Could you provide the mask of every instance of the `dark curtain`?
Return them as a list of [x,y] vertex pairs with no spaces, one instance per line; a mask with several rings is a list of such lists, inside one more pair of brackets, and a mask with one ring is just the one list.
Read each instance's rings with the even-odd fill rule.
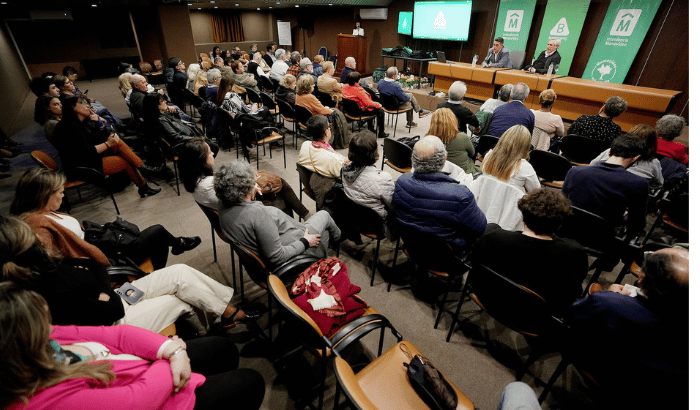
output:
[[211,19],[212,30],[214,39],[214,42],[231,42],[244,41],[242,25],[240,14],[236,13],[218,13],[216,14],[212,14]]

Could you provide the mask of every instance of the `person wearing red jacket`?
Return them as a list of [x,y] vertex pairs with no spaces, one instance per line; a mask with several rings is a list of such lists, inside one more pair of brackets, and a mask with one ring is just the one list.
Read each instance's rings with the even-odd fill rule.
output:
[[[347,84],[343,84],[342,95],[343,99],[347,99],[357,102],[361,110],[365,111],[372,115],[376,113],[378,121],[378,138],[384,138],[390,136],[384,132],[384,112],[380,103],[373,101],[368,92],[359,84],[360,76],[359,72],[353,72],[347,75]],[[368,130],[375,132],[374,119],[371,119],[368,125]]]

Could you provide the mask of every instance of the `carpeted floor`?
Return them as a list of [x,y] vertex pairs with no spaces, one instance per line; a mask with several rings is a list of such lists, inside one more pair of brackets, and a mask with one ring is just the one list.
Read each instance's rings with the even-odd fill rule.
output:
[[[515,367],[520,356],[529,353],[527,341],[480,312],[472,302],[466,303],[461,316],[462,323],[449,344],[445,339],[450,322],[448,315],[433,329],[437,310],[416,298],[410,289],[401,288],[399,280],[390,292],[386,292],[386,279],[409,276],[413,268],[402,254],[394,272],[381,268],[373,287],[369,287],[370,265],[374,244],[366,239],[364,247],[356,247],[347,242],[341,248],[340,259],[348,265],[351,281],[362,288],[362,295],[370,305],[387,317],[400,333],[423,352],[445,375],[481,409],[496,409],[503,388],[515,379]],[[194,250],[178,256],[171,256],[169,263],[186,263],[227,285],[232,284],[229,247],[217,238],[214,245],[218,252],[218,262],[213,259],[210,224],[187,192],[177,195],[175,182],[170,171],[167,177],[149,176],[163,188],[161,194],[143,199],[139,198],[133,184],[115,195],[122,217],[143,228],[160,223],[177,236],[201,236],[203,243]],[[273,410],[296,408],[294,400],[311,392],[316,380],[310,364],[319,364],[294,343],[294,329],[287,329],[273,345],[262,342],[251,329],[241,326],[230,333],[239,343],[242,355],[241,366],[256,369],[264,376],[268,388],[262,408]],[[543,407],[550,409],[590,408],[590,391],[581,375],[571,368],[559,380]],[[66,192],[73,206],[72,215],[81,221],[85,219],[102,223],[115,219],[116,213],[110,199],[96,188],[82,189],[83,201],[79,200],[76,192]],[[78,86],[123,118],[129,118],[127,107],[118,90],[116,78],[89,82],[78,82]],[[298,190],[298,176],[294,165],[298,156],[289,136],[286,140],[287,166],[283,166],[281,149],[273,150],[272,157],[260,158],[260,168],[278,174]],[[551,354],[535,362],[523,380],[539,393],[561,359],[557,354]],[[22,169],[34,165],[26,152],[13,160],[12,178],[0,180],[1,212],[7,214],[13,190]],[[40,149],[53,153],[39,126],[34,124],[12,138],[24,144],[23,150]],[[370,360],[376,353],[377,336],[372,336],[363,341],[362,347],[350,351],[355,363]],[[245,296],[266,303],[265,292],[246,277]],[[335,383],[331,367],[326,370],[326,409],[332,406]],[[383,240],[380,255],[380,264],[390,263],[394,248],[392,243]],[[411,130],[411,135],[424,135],[428,129],[430,116],[420,119],[415,116],[418,127]],[[222,151],[216,159],[217,166],[236,159],[235,153]],[[399,121],[396,138],[409,135],[403,116]],[[496,344],[490,349],[484,348],[485,327]],[[614,272],[603,274],[602,281],[604,286],[616,277],[619,265]],[[310,209],[315,209],[312,201],[304,195],[303,202]],[[385,341],[385,349],[396,341],[389,335]],[[397,179],[399,174],[385,167]]]

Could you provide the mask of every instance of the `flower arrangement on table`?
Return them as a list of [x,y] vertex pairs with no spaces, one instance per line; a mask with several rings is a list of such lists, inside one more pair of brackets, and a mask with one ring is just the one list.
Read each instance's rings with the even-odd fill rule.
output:
[[411,89],[420,88],[420,83],[428,81],[427,77],[420,78],[416,76],[412,75],[405,75],[403,74],[399,76],[398,81],[402,88],[407,89]]

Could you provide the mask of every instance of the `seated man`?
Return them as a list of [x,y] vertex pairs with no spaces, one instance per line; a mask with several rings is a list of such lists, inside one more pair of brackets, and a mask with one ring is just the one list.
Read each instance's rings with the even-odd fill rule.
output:
[[323,74],[318,78],[317,83],[318,91],[324,93],[329,94],[332,96],[336,96],[338,100],[342,99],[342,86],[334,76],[335,70],[333,62],[327,61],[322,64]]
[[[570,203],[561,193],[541,188],[528,193],[518,201],[518,209],[522,212],[524,225],[523,232],[505,231],[495,224],[488,224],[483,236],[479,238],[472,252],[471,260],[490,268],[496,272],[533,291],[545,299],[559,317],[563,316],[564,312],[581,294],[581,285],[588,273],[588,255],[578,244],[571,240],[558,238],[552,234],[558,230],[566,216],[571,213]],[[504,259],[503,254],[504,249],[508,249],[508,257]]]
[[222,57],[216,57],[214,60],[213,65],[218,68],[221,72],[223,76],[229,74],[227,75],[232,75],[232,71],[229,65],[227,65]]
[[495,109],[509,102],[513,85],[511,84],[506,84],[500,87],[498,94],[498,98],[491,98],[487,100],[483,103],[479,109],[479,111],[485,111],[483,112],[493,113]]
[[130,97],[130,102],[129,107],[131,112],[137,116],[141,118],[143,110],[143,101],[145,96],[148,92],[148,83],[145,77],[138,74],[134,74],[129,78],[129,82],[132,87],[132,91]]
[[448,101],[439,103],[436,108],[448,108],[456,115],[458,122],[458,128],[460,132],[467,132],[467,125],[473,125],[475,134],[480,131],[480,125],[478,120],[469,108],[461,104],[462,99],[466,93],[467,87],[465,83],[461,81],[455,81],[450,87],[448,93]]
[[562,189],[562,193],[567,196],[573,205],[598,215],[615,225],[627,225],[627,236],[632,236],[646,227],[646,204],[649,188],[648,182],[641,177],[626,171],[640,156],[644,150],[644,144],[637,138],[624,134],[614,140],[609,153],[610,157],[603,163],[593,166],[572,168],[567,174]]
[[273,42],[274,43],[269,43],[266,47],[266,52],[264,56],[262,56],[263,59],[267,65],[267,66],[271,68],[276,60],[276,54],[277,44]]
[[310,75],[313,79],[314,83],[314,87],[316,84],[318,79],[316,75],[314,74],[313,69],[313,65],[312,61],[308,58],[307,59],[306,57],[301,60],[299,64],[300,70],[300,76],[306,74]]
[[41,77],[37,77],[30,81],[30,89],[37,97],[44,96],[58,98],[60,97],[60,91],[58,87],[50,79]]
[[484,67],[489,67],[512,68],[512,65],[510,60],[509,49],[503,45],[504,39],[501,37],[496,37],[494,41],[493,47],[488,49],[487,56],[481,65]]
[[490,127],[488,133],[498,138],[507,130],[515,125],[524,125],[532,135],[534,127],[535,119],[534,113],[528,108],[523,103],[529,95],[530,91],[529,87],[524,83],[518,83],[514,85],[510,95],[510,102],[499,107],[494,110]]
[[307,125],[308,132],[312,137],[314,141],[305,141],[300,148],[298,162],[307,169],[313,172],[310,179],[310,187],[316,196],[317,210],[323,207],[325,196],[335,182],[341,178],[341,167],[349,160],[344,156],[336,152],[331,146],[332,132],[330,125],[326,116],[322,115],[316,115],[308,120]]
[[221,81],[222,77],[220,70],[213,68],[207,71],[207,78],[208,84],[205,86],[200,88],[199,93],[202,98],[215,103],[217,97],[218,91],[218,87]]
[[392,200],[398,222],[403,226],[435,236],[449,243],[457,255],[464,254],[477,237],[482,234],[487,224],[485,215],[478,207],[471,191],[442,172],[447,156],[444,144],[436,136],[426,136],[415,144],[412,157],[412,165],[415,172],[403,174],[396,182]]
[[260,76],[268,76],[263,69],[262,57],[260,53],[255,53],[252,58],[248,65],[248,72],[255,76],[256,81],[259,81]]
[[588,137],[601,142],[606,145],[611,144],[614,139],[621,135],[621,127],[614,123],[613,119],[626,111],[628,104],[624,99],[618,96],[614,96],[607,99],[605,103],[600,109],[598,114],[594,115],[582,115],[573,122],[567,131],[567,135],[575,135]]
[[289,67],[286,63],[286,51],[283,49],[277,49],[275,53],[276,60],[271,67],[270,78],[279,82],[285,74]]
[[[571,306],[565,317],[565,321],[571,328],[572,358],[577,367],[592,375],[605,393],[604,400],[612,400],[610,408],[688,408],[689,339],[689,251],[682,249],[663,249],[645,256],[638,284],[639,288],[612,284],[609,291],[599,291]],[[610,355],[622,356],[622,360],[611,360]]]
[[419,117],[422,118],[430,114],[430,112],[422,109],[413,94],[404,92],[400,85],[396,81],[398,74],[398,69],[395,67],[389,67],[386,73],[386,77],[378,82],[377,89],[381,94],[390,95],[396,97],[400,105],[398,109],[412,108],[414,111],[406,111],[407,127],[415,127],[419,125],[413,121],[413,112],[419,113]]
[[260,189],[255,182],[255,169],[245,161],[240,160],[223,165],[214,175],[214,189],[220,201],[219,216],[221,227],[225,234],[259,256],[268,267],[273,269],[283,264],[295,256],[305,253],[322,258],[326,257],[328,245],[340,239],[340,231],[326,211],[319,211],[302,224],[275,207],[267,206],[255,200],[256,191]]
[[[361,110],[367,111],[371,114],[377,114],[378,130],[378,138],[384,138],[390,136],[384,132],[384,112],[380,103],[373,101],[371,97],[368,93],[359,83],[360,77],[360,73],[352,71],[347,77],[347,84],[342,87],[342,98],[357,102]],[[375,120],[371,119],[368,125],[368,129],[371,131],[375,131],[374,124]]]
[[537,73],[544,74],[548,72],[549,66],[553,64],[555,68],[561,63],[561,57],[557,50],[561,44],[561,40],[557,38],[553,38],[548,41],[546,50],[541,52],[532,66],[528,66],[523,70],[533,73]]
[[170,59],[169,63],[174,70],[172,85],[168,89],[168,93],[173,103],[179,107],[183,111],[186,109],[185,104],[185,90],[187,86],[188,79],[185,63],[176,57]]
[[356,62],[354,58],[352,57],[347,57],[345,60],[344,67],[341,73],[340,80],[341,83],[347,83],[347,77],[350,73],[355,72],[356,68]]

